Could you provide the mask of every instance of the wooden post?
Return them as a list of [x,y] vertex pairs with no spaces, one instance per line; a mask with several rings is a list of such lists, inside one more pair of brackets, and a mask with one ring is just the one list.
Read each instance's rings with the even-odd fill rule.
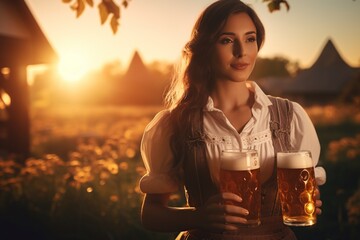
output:
[[8,140],[8,144],[7,149],[9,153],[13,153],[19,156],[20,160],[24,161],[29,155],[30,151],[30,131],[29,100],[29,88],[27,82],[26,75],[26,66],[24,65],[10,67],[10,75],[8,80],[7,78],[7,91],[11,99],[11,103],[8,109],[9,118],[7,126]]

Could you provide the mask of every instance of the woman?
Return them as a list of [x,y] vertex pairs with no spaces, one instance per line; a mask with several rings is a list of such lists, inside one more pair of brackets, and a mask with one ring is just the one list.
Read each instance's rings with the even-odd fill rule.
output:
[[[140,181],[140,188],[145,194],[142,211],[142,222],[145,227],[154,231],[168,232],[185,231],[177,238],[182,239],[296,239],[291,230],[282,224],[278,203],[270,206],[277,192],[274,163],[276,148],[270,129],[270,111],[272,104],[270,100],[254,82],[248,81],[256,60],[258,52],[263,43],[265,34],[264,27],[254,11],[239,0],[220,0],[210,5],[200,16],[193,29],[190,41],[186,45],[183,52],[183,64],[175,79],[167,97],[169,108],[158,113],[145,130],[141,146],[141,153],[148,172]],[[255,228],[244,228],[240,225],[246,223],[247,209],[228,204],[221,204],[228,200],[242,202],[241,197],[231,193],[220,193],[218,189],[220,152],[225,149],[256,149],[259,153],[261,164],[261,179],[264,192],[262,204],[262,224]],[[291,103],[292,114],[289,118],[290,131],[288,134],[289,148],[311,150],[316,165],[320,152],[320,145],[314,128],[309,118],[301,106],[296,103]],[[169,195],[185,187],[188,199],[188,207],[168,207]],[[325,173],[322,168],[316,168],[318,184],[324,183]],[[317,213],[320,214],[321,200],[316,200]]]

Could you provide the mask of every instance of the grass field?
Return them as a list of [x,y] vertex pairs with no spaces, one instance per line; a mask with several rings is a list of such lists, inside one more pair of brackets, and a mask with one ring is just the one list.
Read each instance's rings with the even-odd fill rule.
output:
[[[0,161],[0,218],[1,239],[61,239],[66,240],[99,239],[173,239],[175,234],[157,234],[144,230],[140,224],[139,215],[143,196],[138,187],[138,181],[145,172],[139,151],[139,145],[143,131],[146,125],[161,107],[59,107],[50,109],[33,109],[31,127],[32,143],[31,150],[34,157],[27,159],[25,166],[21,166],[10,157]],[[327,106],[307,108],[308,112],[316,126],[322,146],[321,163],[326,169],[328,175],[327,184],[321,187],[322,199],[324,203],[323,213],[315,227],[294,229],[300,239],[359,239],[360,205],[359,187],[360,179],[360,111],[354,106]],[[174,193],[172,198],[174,202],[181,202],[182,198]]]

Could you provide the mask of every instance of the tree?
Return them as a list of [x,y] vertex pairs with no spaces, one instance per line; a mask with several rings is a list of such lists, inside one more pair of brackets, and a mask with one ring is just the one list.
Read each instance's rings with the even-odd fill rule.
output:
[[[121,7],[126,8],[127,8],[128,5],[130,0],[118,0],[118,4],[113,0],[101,0],[101,1],[98,5],[99,12],[101,24],[103,24],[106,22],[110,15],[112,15],[110,22],[110,25],[114,34],[116,33],[118,29],[121,11]],[[92,0],[62,0],[65,4],[69,4],[71,9],[75,11],[76,13],[76,17],[80,17],[84,11],[87,5],[88,6],[93,7],[94,5],[94,1]]]
[[345,85],[343,89],[340,94],[339,99],[341,102],[348,103],[352,103],[360,106],[360,73],[359,75]]
[[[101,2],[98,5],[99,12],[101,24],[105,23],[111,14],[110,25],[114,34],[117,32],[121,15],[121,7],[127,8],[131,0],[97,0]],[[65,4],[69,4],[71,9],[76,12],[76,17],[80,17],[85,10],[86,6],[93,7],[95,2],[92,0],[62,0]],[[276,11],[281,9],[281,5],[286,5],[285,6],[288,11],[290,7],[287,0],[262,0],[267,3],[270,12]]]
[[281,6],[281,4],[285,5],[285,6],[288,11],[290,8],[290,6],[286,0],[263,0],[263,2],[268,2],[268,8],[270,12],[271,12],[275,11],[280,10]]
[[268,58],[264,58],[258,57],[256,61],[255,67],[250,77],[252,79],[259,79],[267,77],[288,77],[292,74],[291,73],[288,68],[293,65],[288,59],[281,57]]

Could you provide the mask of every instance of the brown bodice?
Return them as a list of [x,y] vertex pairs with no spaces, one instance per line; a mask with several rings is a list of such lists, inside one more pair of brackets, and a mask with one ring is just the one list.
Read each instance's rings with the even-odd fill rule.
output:
[[[212,196],[219,193],[219,190],[212,180],[206,158],[206,148],[204,138],[202,131],[202,112],[199,115],[199,126],[195,126],[192,132],[192,137],[188,142],[188,151],[183,162],[185,189],[186,187],[187,195],[188,205],[194,207],[200,207]],[[292,104],[288,100],[269,96],[270,99],[274,105],[269,106],[270,116],[270,129],[272,132],[272,139],[274,148],[275,156],[278,151],[290,150],[290,125],[293,113]],[[261,210],[261,218],[266,218],[270,217],[281,216],[281,209],[278,194],[276,171],[276,159],[272,174],[272,175],[261,187],[262,203]],[[277,218],[279,222],[281,222],[281,217]]]

